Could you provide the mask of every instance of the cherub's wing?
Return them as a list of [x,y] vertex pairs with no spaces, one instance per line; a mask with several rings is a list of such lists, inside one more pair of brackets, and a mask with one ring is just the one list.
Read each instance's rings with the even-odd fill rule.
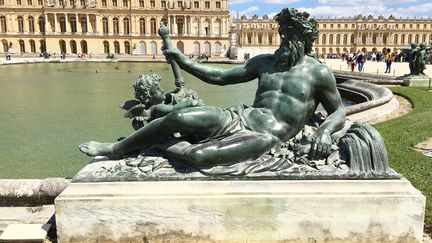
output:
[[133,107],[141,103],[137,100],[129,100],[120,105],[120,109],[121,108],[127,111]]

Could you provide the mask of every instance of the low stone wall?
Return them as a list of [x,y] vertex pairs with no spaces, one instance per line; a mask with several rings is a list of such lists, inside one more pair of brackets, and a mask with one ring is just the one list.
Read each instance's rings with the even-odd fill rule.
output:
[[0,207],[17,206],[31,206],[49,204],[53,204],[56,197],[70,184],[70,180],[65,179],[61,178],[49,178],[40,180],[36,179],[4,179],[0,180]]

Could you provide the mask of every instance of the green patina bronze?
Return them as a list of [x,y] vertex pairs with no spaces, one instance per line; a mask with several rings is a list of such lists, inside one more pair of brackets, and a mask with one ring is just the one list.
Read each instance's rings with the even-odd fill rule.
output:
[[425,43],[421,43],[420,45],[414,44],[416,43],[411,43],[410,49],[406,50],[409,52],[409,60],[410,76],[417,76],[421,75],[425,76],[424,70],[426,69],[426,65],[428,61],[428,50],[430,50]]
[[[161,155],[177,162],[200,169],[202,173],[213,175],[248,174],[244,171],[263,171],[266,166],[271,169],[288,167],[282,161],[256,160],[269,153],[273,156],[282,154],[270,152],[276,150],[284,150],[294,151],[292,156],[297,156],[292,161],[302,161],[312,167],[317,167],[315,163],[306,162],[328,158],[334,151],[335,141],[344,149],[352,173],[361,172],[369,173],[376,170],[380,173],[386,173],[389,169],[384,144],[378,133],[372,127],[356,125],[348,129],[346,125],[345,113],[333,74],[327,66],[319,62],[312,53],[312,44],[318,36],[317,23],[306,13],[290,8],[285,8],[275,17],[280,25],[281,46],[274,54],[266,54],[253,57],[243,64],[229,69],[224,69],[201,64],[186,57],[178,49],[172,48],[166,26],[162,25],[159,31],[165,46],[164,52],[175,73],[177,89],[183,89],[184,85],[179,69],[183,69],[207,83],[214,85],[228,85],[252,81],[258,79],[258,87],[253,105],[249,107],[241,105],[225,109],[215,107],[201,106],[201,102],[191,100],[175,105],[161,105],[164,101],[163,91],[157,90],[149,93],[148,98],[151,105],[145,106],[139,111],[148,110],[149,123],[127,137],[115,143],[88,142],[80,145],[80,150],[90,156],[102,155],[114,159],[122,158],[134,151],[156,147]],[[313,133],[296,140],[295,144],[290,144],[296,135],[305,130],[305,125],[310,122],[319,103],[323,105],[328,117],[319,121]],[[232,167],[253,160],[262,161],[257,164],[241,166],[234,171]],[[360,142],[351,142],[351,134],[362,137]],[[180,134],[180,140],[172,141],[173,134]],[[373,154],[368,158],[360,158],[367,153]],[[284,151],[285,158],[292,154]],[[368,165],[362,165],[364,159]],[[350,145],[356,148],[353,152]],[[139,100],[140,94],[135,96]],[[379,155],[372,155],[377,151]]]

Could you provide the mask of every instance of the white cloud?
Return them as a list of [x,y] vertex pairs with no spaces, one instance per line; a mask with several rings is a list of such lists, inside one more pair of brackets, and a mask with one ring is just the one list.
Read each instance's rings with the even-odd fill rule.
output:
[[252,0],[229,0],[228,3],[230,5],[241,4],[245,3],[252,2]]
[[[249,18],[253,15],[257,13],[259,10],[260,9],[256,6],[252,6],[244,10],[238,12],[238,13],[240,17],[244,15],[248,18]],[[234,16],[237,16],[237,14],[236,12]]]
[[300,1],[298,0],[262,0],[260,1],[266,4],[289,4],[294,3]]
[[395,4],[412,3],[419,1],[417,0],[394,0],[390,1],[386,0],[346,0],[342,1],[338,0],[318,0],[318,4],[322,5],[343,6],[352,6],[377,5],[385,5],[394,6]]
[[266,15],[270,18],[268,19],[273,19],[275,15],[279,14],[277,12],[273,12]]

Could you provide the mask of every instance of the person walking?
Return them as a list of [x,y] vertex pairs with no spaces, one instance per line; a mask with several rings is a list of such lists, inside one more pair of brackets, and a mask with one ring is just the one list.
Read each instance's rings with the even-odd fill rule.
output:
[[356,60],[358,67],[358,71],[361,72],[363,71],[364,64],[366,59],[365,54],[362,52],[358,54]]
[[385,73],[389,73],[391,72],[392,58],[392,54],[390,49],[387,49],[387,52],[385,56],[386,69]]

